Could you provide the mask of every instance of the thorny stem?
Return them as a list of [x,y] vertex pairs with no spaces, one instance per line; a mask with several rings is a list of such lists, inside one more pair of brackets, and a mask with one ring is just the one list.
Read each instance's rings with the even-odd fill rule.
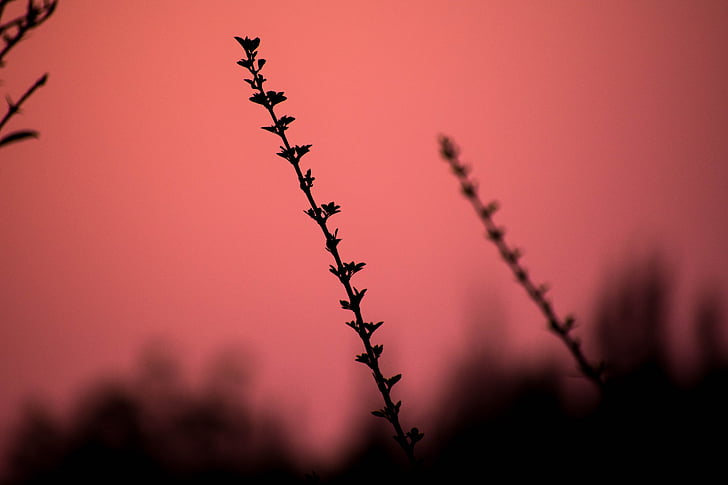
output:
[[328,218],[339,212],[339,206],[334,203],[319,205],[312,194],[313,179],[310,169],[303,173],[300,164],[301,157],[309,151],[310,145],[292,146],[285,133],[288,126],[295,118],[285,116],[279,118],[274,111],[274,106],[286,99],[282,92],[267,91],[262,87],[266,79],[259,73],[266,60],[256,60],[259,38],[254,39],[235,37],[245,51],[247,58],[241,60],[237,63],[247,69],[253,77],[246,80],[255,93],[250,99],[255,103],[260,104],[267,110],[273,122],[272,126],[262,128],[279,136],[282,142],[281,151],[278,155],[287,160],[293,167],[301,189],[304,193],[310,207],[306,212],[317,224],[323,233],[326,243],[326,250],[331,253],[335,263],[330,270],[337,278],[344,288],[348,299],[340,302],[343,309],[350,310],[356,319],[346,324],[356,331],[364,346],[364,354],[358,355],[356,360],[363,363],[369,367],[378,389],[384,399],[384,408],[373,412],[375,416],[386,418],[395,430],[394,438],[404,451],[411,464],[416,464],[414,445],[422,439],[423,435],[416,427],[408,432],[404,431],[399,419],[401,401],[395,403],[391,396],[391,388],[400,380],[401,374],[386,379],[380,368],[379,361],[383,346],[372,344],[371,337],[383,322],[376,324],[365,322],[360,304],[366,289],[359,290],[351,285],[350,278],[363,267],[365,263],[344,263],[338,249],[338,229],[331,231],[327,224]]
[[485,227],[487,236],[496,246],[502,258],[506,263],[518,281],[546,318],[548,322],[548,327],[565,345],[576,361],[581,372],[602,391],[605,389],[604,364],[594,365],[584,355],[579,339],[571,335],[574,325],[574,317],[568,317],[563,320],[558,317],[549,300],[545,298],[546,286],[536,286],[529,276],[527,270],[519,263],[520,253],[517,249],[513,249],[505,242],[503,229],[498,227],[493,220],[493,214],[497,209],[497,204],[493,202],[487,205],[483,204],[479,197],[476,183],[468,176],[469,168],[459,160],[459,150],[447,136],[440,136],[440,150],[442,158],[448,163],[459,182],[463,194],[471,204]]
[[44,85],[47,79],[48,75],[44,74],[30,87],[26,91],[15,103],[8,101],[8,106],[7,110],[5,114],[0,122],[0,131],[4,127],[11,117],[19,111],[22,104],[40,87]]
[[[25,10],[22,14],[8,21],[3,21],[2,17],[5,12],[5,8],[15,0],[0,0],[0,37],[4,44],[0,50],[0,68],[4,66],[4,58],[31,30],[38,27],[48,19],[57,7],[57,0],[44,0],[37,4],[35,0],[28,0]],[[8,98],[8,107],[0,123],[1,131],[11,118],[20,111],[21,105],[40,87],[45,84],[48,74],[44,74],[31,86],[25,92],[15,104]],[[37,137],[37,132],[29,130],[12,133],[0,140],[0,145],[28,137]]]

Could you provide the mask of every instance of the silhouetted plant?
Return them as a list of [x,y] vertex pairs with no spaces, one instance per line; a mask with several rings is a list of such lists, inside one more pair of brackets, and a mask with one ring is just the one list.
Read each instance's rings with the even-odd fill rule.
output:
[[[714,445],[728,433],[727,406],[728,363],[718,343],[723,324],[715,296],[701,302],[697,316],[699,347],[708,351],[695,383],[682,387],[672,378],[663,357],[666,341],[655,338],[666,331],[667,275],[657,266],[638,278],[629,272],[615,292],[607,292],[597,311],[597,345],[609,359],[618,362],[606,377],[604,367],[588,360],[573,333],[574,317],[559,318],[545,294],[546,286],[536,286],[519,260],[520,252],[505,242],[504,232],[492,219],[497,203],[482,204],[476,185],[450,138],[440,138],[441,154],[455,173],[462,190],[483,223],[489,237],[520,284],[547,319],[549,329],[559,337],[576,360],[582,373],[601,389],[610,388],[589,412],[572,413],[560,395],[558,374],[553,366],[540,366],[535,373],[499,365],[492,354],[473,354],[454,367],[456,374],[445,378],[445,392],[435,413],[430,452],[423,468],[430,482],[460,483],[472,480],[473,475],[527,480],[555,478],[582,482],[586,474],[622,478],[625,473],[674,478],[675,467],[697,474],[723,472],[724,448]],[[359,446],[354,453],[322,478],[316,472],[301,476],[277,426],[256,419],[223,381],[197,395],[182,390],[165,362],[156,361],[139,387],[114,384],[89,395],[67,428],[41,410],[32,409],[21,422],[11,450],[11,483],[61,483],[77,481],[150,481],[194,483],[305,480],[316,483],[373,483],[385,477],[394,482],[402,471],[377,432],[355,434]],[[310,207],[304,211],[319,227],[334,261],[330,268],[347,293],[340,306],[355,316],[346,324],[358,334],[365,351],[354,359],[370,368],[385,405],[372,413],[387,420],[397,432],[395,438],[411,462],[415,462],[414,446],[424,436],[415,428],[405,433],[399,421],[400,402],[395,403],[390,394],[401,375],[385,378],[379,366],[383,346],[372,343],[373,334],[383,323],[365,322],[360,305],[367,289],[352,287],[351,279],[366,265],[362,262],[344,262],[339,251],[338,229],[329,229],[328,219],[342,210],[336,202],[318,204],[312,194],[314,176],[300,164],[312,145],[290,145],[286,132],[294,117],[276,115],[274,107],[287,99],[283,92],[264,90],[265,79],[260,73],[266,60],[257,58],[258,39],[235,37],[247,56],[237,62],[253,76],[245,80],[255,92],[249,100],[266,108],[274,123],[262,128],[281,138],[280,156],[290,163]],[[418,447],[419,456],[429,451]]]
[[[0,0],[0,36],[5,44],[0,50],[0,68],[5,66],[5,56],[24,38],[33,30],[46,21],[56,9],[57,0],[44,0],[40,3],[33,0],[28,0],[26,8],[22,14],[7,21],[2,19],[6,9],[15,0]],[[19,113],[22,105],[34,92],[46,83],[48,74],[46,73],[33,83],[17,101],[13,102],[9,96],[6,97],[8,105],[5,115],[0,120],[0,134],[7,123],[15,114]],[[15,131],[0,137],[0,146],[25,139],[38,137],[38,131],[25,129]]]
[[335,264],[330,265],[329,271],[335,276],[344,288],[347,298],[340,300],[341,308],[352,312],[354,319],[345,323],[356,332],[363,344],[364,352],[356,356],[355,360],[367,366],[371,371],[378,389],[384,401],[384,407],[371,413],[387,420],[393,427],[396,434],[394,438],[404,451],[410,463],[415,463],[414,446],[424,437],[417,427],[405,432],[401,425],[399,417],[401,401],[394,402],[391,393],[393,387],[401,378],[401,373],[387,378],[381,371],[379,362],[383,351],[382,344],[372,344],[372,336],[384,322],[366,322],[362,314],[361,303],[367,290],[354,287],[351,282],[352,277],[364,268],[365,262],[345,262],[339,253],[339,245],[342,241],[338,233],[338,228],[331,230],[328,225],[330,218],[341,211],[341,206],[333,202],[318,204],[313,196],[312,189],[315,178],[310,168],[305,170],[301,166],[301,159],[309,152],[312,145],[291,145],[286,134],[288,127],[296,118],[288,115],[279,116],[274,112],[274,107],[287,99],[284,93],[265,89],[263,84],[267,81],[260,73],[266,61],[265,59],[256,59],[260,38],[234,37],[244,50],[246,56],[237,63],[248,71],[252,77],[245,80],[255,93],[249,99],[254,103],[263,106],[271,117],[273,124],[261,128],[278,136],[282,143],[278,155],[290,163],[295,172],[299,186],[306,198],[310,207],[304,211],[319,227],[323,234],[327,250],[333,257]]
[[551,303],[545,296],[548,289],[547,285],[536,285],[520,262],[521,252],[517,248],[513,248],[506,243],[504,236],[504,229],[495,224],[493,217],[498,208],[497,202],[493,201],[486,205],[480,199],[477,185],[469,175],[469,168],[459,159],[459,150],[449,137],[441,136],[439,140],[441,157],[448,163],[459,182],[462,193],[471,204],[486,229],[486,236],[497,248],[502,258],[515,276],[517,281],[546,318],[548,323],[548,328],[561,339],[575,359],[581,372],[599,388],[604,389],[604,364],[594,365],[584,354],[579,339],[571,335],[575,325],[575,319],[572,315],[562,319],[556,313]]

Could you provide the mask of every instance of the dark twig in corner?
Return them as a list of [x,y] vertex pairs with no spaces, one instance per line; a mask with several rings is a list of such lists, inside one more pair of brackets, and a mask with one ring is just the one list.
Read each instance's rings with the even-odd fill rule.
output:
[[[8,21],[3,21],[2,17],[6,10],[6,7],[15,0],[0,0],[0,37],[4,44],[0,50],[0,67],[4,67],[5,56],[24,38],[28,35],[30,31],[38,27],[50,17],[57,7],[57,0],[43,0],[39,2],[28,0],[25,10],[22,14]],[[12,117],[20,111],[21,105],[40,87],[44,85],[49,75],[44,74],[32,86],[31,85],[16,103],[7,97],[8,106],[5,114],[0,122],[0,132]],[[18,130],[0,137],[0,146],[13,142],[29,138],[38,138],[38,132],[34,130]]]
[[345,323],[357,333],[364,346],[364,352],[356,356],[355,360],[367,366],[371,371],[378,389],[384,399],[384,407],[371,413],[376,416],[384,418],[391,424],[396,433],[394,438],[404,451],[410,463],[416,464],[414,450],[415,444],[422,439],[423,435],[416,427],[405,433],[400,423],[399,417],[401,401],[394,402],[391,396],[392,387],[401,379],[401,373],[388,378],[384,376],[380,368],[379,360],[383,351],[383,346],[373,344],[371,340],[374,333],[384,322],[365,322],[360,305],[367,289],[358,289],[351,284],[351,278],[365,266],[364,262],[344,262],[338,248],[341,239],[338,235],[338,229],[331,230],[328,225],[329,218],[340,212],[340,206],[333,201],[319,205],[314,198],[312,191],[314,179],[311,169],[303,170],[301,166],[301,158],[309,152],[311,145],[291,145],[285,132],[296,118],[286,115],[278,117],[273,108],[287,99],[283,92],[267,91],[263,87],[266,80],[260,73],[265,63],[265,59],[256,59],[260,38],[234,37],[244,49],[246,56],[237,63],[248,71],[253,78],[245,79],[255,93],[249,99],[254,103],[262,105],[270,115],[274,124],[261,128],[276,135],[281,139],[282,145],[277,155],[289,162],[295,171],[299,186],[304,193],[310,207],[304,211],[320,228],[324,236],[327,251],[332,255],[335,264],[330,266],[330,272],[339,280],[347,295],[347,300],[340,300],[341,308],[353,312],[354,320]]
[[575,322],[574,316],[567,316],[564,320],[558,317],[551,303],[545,296],[547,289],[545,285],[538,286],[534,284],[527,271],[519,262],[521,254],[519,250],[510,247],[505,241],[503,228],[497,226],[493,219],[493,215],[498,208],[497,202],[491,202],[487,205],[483,204],[478,194],[477,185],[469,176],[469,168],[460,161],[459,151],[450,138],[442,135],[439,140],[441,156],[450,166],[459,183],[463,194],[471,204],[485,227],[487,238],[495,244],[502,258],[507,264],[519,283],[525,290],[531,299],[538,307],[547,320],[549,329],[560,338],[575,359],[581,372],[601,390],[605,388],[604,371],[604,364],[596,365],[590,362],[584,354],[579,339],[571,335]]
[[36,28],[46,21],[55,10],[57,6],[57,0],[44,0],[38,4],[33,0],[29,0],[25,12],[21,15],[8,21],[4,22],[1,19],[5,9],[13,0],[0,0],[0,35],[4,41],[4,45],[0,51],[0,68],[4,63],[4,58],[11,49],[33,29]]

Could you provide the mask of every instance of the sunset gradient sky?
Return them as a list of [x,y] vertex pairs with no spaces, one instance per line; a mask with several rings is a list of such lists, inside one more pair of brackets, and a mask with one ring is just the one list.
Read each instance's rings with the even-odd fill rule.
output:
[[681,369],[689,369],[694,350],[687,326],[697,296],[707,288],[727,296],[728,195],[728,1],[699,1],[298,1],[62,0],[54,16],[11,53],[1,73],[2,91],[16,97],[45,71],[51,75],[8,128],[35,128],[42,137],[0,149],[0,433],[7,433],[24,399],[34,395],[61,409],[77,391],[103,375],[130,375],[150,342],[163,342],[194,376],[222,351],[235,352],[251,367],[251,399],[297,425],[299,443],[322,453],[343,442],[348,421],[365,413],[379,398],[367,370],[352,360],[361,345],[337,303],[344,291],[327,270],[330,260],[319,230],[302,211],[307,207],[290,166],[276,155],[278,139],[258,127],[270,123],[263,108],[250,102],[244,71],[235,63],[244,53],[232,36],[260,37],[268,88],[287,93],[277,112],[297,117],[289,133],[293,143],[314,145],[304,164],[316,176],[315,193],[320,202],[336,201],[343,209],[331,223],[340,228],[342,257],[368,263],[354,285],[369,288],[363,304],[365,319],[386,321],[376,338],[384,345],[384,372],[405,374],[395,393],[404,403],[404,424],[426,427],[430,408],[452,363],[476,347],[507,357],[516,366],[538,365],[547,355],[561,362],[567,386],[583,386],[571,360],[503,265],[437,152],[437,134],[451,134],[474,170],[483,198],[502,202],[495,219],[507,228],[506,239],[525,250],[524,262],[538,282],[548,282],[558,313],[575,313],[588,351],[590,322],[598,293],[623,265],[660,254],[674,277],[675,346]]

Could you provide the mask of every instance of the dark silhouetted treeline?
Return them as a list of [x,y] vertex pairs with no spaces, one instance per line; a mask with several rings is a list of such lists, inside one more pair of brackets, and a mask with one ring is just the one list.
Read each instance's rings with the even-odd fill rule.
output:
[[608,364],[605,390],[599,402],[578,411],[564,401],[561,385],[564,370],[546,363],[538,372],[514,371],[486,355],[473,354],[453,363],[450,384],[439,398],[437,428],[425,435],[419,467],[413,470],[375,418],[364,424],[373,430],[369,436],[360,435],[357,449],[334,470],[301,470],[284,432],[270,417],[258,416],[222,377],[193,392],[151,365],[146,377],[136,382],[102,385],[80,399],[72,423],[65,425],[39,409],[29,410],[11,446],[9,483],[128,483],[151,480],[160,483],[278,483],[310,481],[324,483],[378,483],[400,479],[405,483],[478,483],[486,481],[532,483],[545,479],[571,483],[652,481],[679,478],[724,480],[728,433],[727,401],[728,364],[721,346],[723,325],[718,299],[707,296],[698,302],[691,325],[702,360],[690,377],[677,378],[667,347],[672,294],[670,277],[664,265],[654,264],[630,268],[619,283],[604,290],[594,323],[595,347]]

